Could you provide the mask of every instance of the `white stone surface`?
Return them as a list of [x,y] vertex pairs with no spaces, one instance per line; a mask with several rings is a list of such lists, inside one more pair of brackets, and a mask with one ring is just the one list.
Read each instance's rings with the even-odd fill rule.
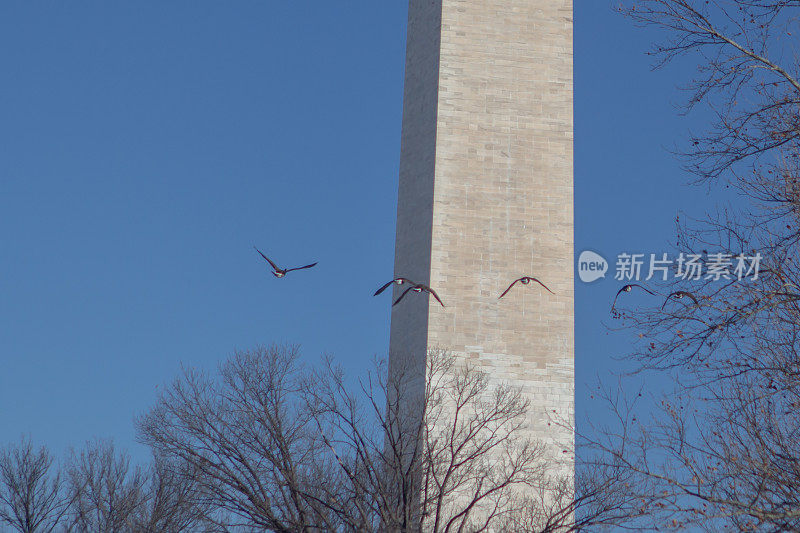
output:
[[[573,174],[573,25],[571,0],[410,0],[403,117],[395,273],[431,285],[445,302],[445,309],[422,294],[410,294],[392,311],[390,359],[421,362],[429,349],[442,347],[489,371],[493,378],[522,386],[532,403],[528,426],[532,437],[550,443],[553,452],[571,468],[572,433],[547,424],[552,416],[571,423],[574,416]],[[551,294],[535,284],[515,286],[501,301],[497,299],[510,282],[524,275],[536,276],[556,294]]]

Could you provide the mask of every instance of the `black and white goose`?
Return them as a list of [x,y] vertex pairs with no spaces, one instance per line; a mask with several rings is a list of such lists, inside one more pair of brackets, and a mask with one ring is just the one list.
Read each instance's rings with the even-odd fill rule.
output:
[[669,294],[662,305],[661,309],[663,310],[667,303],[672,299],[680,300],[684,298],[689,298],[698,306],[700,305],[698,300],[691,292],[679,290]]
[[279,267],[271,260],[259,250],[254,246],[254,249],[268,262],[272,269],[272,274],[277,278],[282,278],[289,272],[299,270],[306,269],[316,266],[317,262],[307,265],[299,267],[284,269]]
[[414,285],[406,289],[401,295],[393,304],[393,306],[397,305],[409,292],[426,292],[432,295],[442,307],[445,307],[443,303],[439,297],[434,290],[427,286],[423,284],[415,283]]
[[384,292],[387,288],[393,284],[400,285],[406,284],[417,285],[417,283],[407,278],[401,277],[396,277],[379,288],[373,295],[376,296]]
[[528,285],[532,281],[537,283],[545,289],[552,294],[556,294],[546,286],[540,281],[536,278],[528,276],[524,276],[512,282],[506,289],[498,298],[499,299],[506,295],[516,283],[520,283],[524,285]]
[[611,312],[615,311],[615,306],[617,299],[620,294],[624,292],[628,293],[632,291],[634,287],[640,288],[641,289],[652,295],[656,295],[652,291],[638,284],[629,284],[622,287],[617,293],[612,304]]

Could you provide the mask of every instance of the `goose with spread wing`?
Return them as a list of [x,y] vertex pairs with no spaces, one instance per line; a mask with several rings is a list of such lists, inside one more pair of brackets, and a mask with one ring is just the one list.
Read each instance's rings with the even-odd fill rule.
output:
[[545,285],[541,281],[536,278],[528,276],[524,276],[512,282],[498,298],[499,299],[506,295],[511,289],[515,284],[520,283],[524,285],[528,285],[532,281],[537,283],[543,287],[546,290],[552,294],[556,294]]
[[445,307],[442,301],[434,290],[427,286],[426,285],[417,283],[410,287],[405,290],[401,295],[393,304],[393,306],[397,305],[409,292],[426,292],[433,296],[442,307]]
[[259,250],[254,245],[254,249],[262,256],[264,260],[268,262],[272,270],[272,274],[277,278],[282,278],[289,272],[298,270],[307,269],[316,266],[317,262],[307,265],[299,267],[284,269],[278,267],[275,263]]

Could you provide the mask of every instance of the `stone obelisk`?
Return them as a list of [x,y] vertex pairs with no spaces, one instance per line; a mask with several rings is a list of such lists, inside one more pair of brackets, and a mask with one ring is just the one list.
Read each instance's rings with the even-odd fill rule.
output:
[[[391,362],[417,365],[422,370],[427,351],[441,347],[489,372],[493,379],[520,386],[531,401],[528,429],[531,437],[548,443],[563,458],[563,446],[572,446],[572,433],[547,423],[551,416],[570,422],[574,415],[573,168],[573,12],[571,0],[410,0],[409,8],[396,243],[395,273],[432,286],[447,306],[443,308],[423,294],[411,294],[392,310],[390,352]],[[524,275],[537,277],[555,293],[551,294],[536,284],[517,284],[502,300],[497,298],[512,281]],[[396,298],[406,286],[395,287]]]

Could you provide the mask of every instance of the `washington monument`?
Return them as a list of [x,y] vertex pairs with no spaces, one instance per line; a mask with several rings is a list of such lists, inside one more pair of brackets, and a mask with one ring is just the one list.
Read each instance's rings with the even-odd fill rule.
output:
[[[571,468],[572,432],[547,423],[553,418],[572,422],[574,411],[573,177],[573,12],[571,0],[410,0],[409,7],[395,261],[395,273],[435,288],[446,307],[427,297],[408,297],[391,312],[390,358],[423,368],[427,352],[442,348],[490,373],[493,379],[521,387],[531,402],[528,430],[532,439],[543,441]],[[497,297],[515,280],[523,276],[536,277],[553,293],[536,283],[519,283],[501,299]],[[396,298],[406,287],[395,287]]]

